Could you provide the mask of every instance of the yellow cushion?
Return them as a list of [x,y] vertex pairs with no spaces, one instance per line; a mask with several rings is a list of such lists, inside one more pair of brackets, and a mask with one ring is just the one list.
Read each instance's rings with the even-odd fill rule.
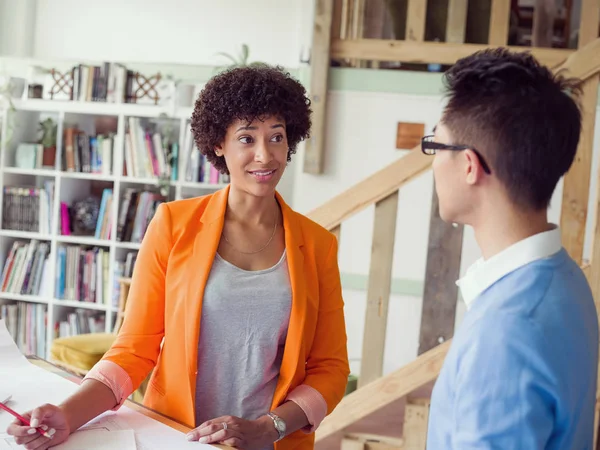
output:
[[52,344],[50,354],[52,360],[70,365],[85,370],[90,370],[102,357],[110,348],[117,336],[111,333],[92,333],[68,337],[55,339]]

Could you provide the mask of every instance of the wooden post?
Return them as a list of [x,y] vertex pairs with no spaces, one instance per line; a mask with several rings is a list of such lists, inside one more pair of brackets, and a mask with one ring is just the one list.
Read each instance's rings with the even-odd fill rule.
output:
[[383,370],[383,357],[384,353],[389,299],[391,287],[392,270],[398,199],[398,190],[386,198],[378,202],[375,207],[375,214],[367,298],[367,304],[364,333],[360,375],[358,381],[359,388],[381,377]]
[[427,4],[427,0],[409,0],[407,15],[407,23],[406,40],[419,42],[424,40],[425,32],[425,27]]
[[406,450],[403,439],[395,438],[384,436],[360,433],[352,433],[344,436],[341,445],[341,450]]
[[531,41],[531,46],[538,47],[552,47],[552,43],[554,32],[554,22],[557,11],[556,2],[555,0],[536,0],[535,2],[533,20],[533,25]]
[[[574,260],[581,266],[582,261],[589,194],[590,171],[592,159],[593,144],[595,117],[597,105],[599,76],[594,76],[583,82],[581,103],[582,111],[582,131],[576,157],[570,170],[564,177],[562,208],[560,222],[563,245]],[[579,42],[578,46],[581,48],[598,37],[598,29],[600,5],[599,0],[582,0]],[[596,263],[600,263],[600,259]]]
[[495,46],[503,46],[507,44],[509,31],[510,11],[510,0],[492,0],[489,33],[489,44]]
[[404,443],[403,450],[426,450],[426,445],[429,409],[429,400],[424,399],[421,401],[413,401],[409,400],[405,408],[405,412],[403,434]]
[[418,354],[423,353],[450,339],[453,335],[455,321],[458,290],[455,282],[459,277],[462,251],[463,233],[463,226],[444,222],[439,216],[439,201],[434,185],[431,210],[427,261],[424,288]]
[[464,43],[465,39],[467,19],[468,0],[449,0],[448,9],[448,13],[446,31],[446,42],[457,43]]
[[326,104],[328,84],[328,76],[330,61],[330,46],[333,11],[333,0],[315,0],[315,13],[311,55],[311,68],[310,91],[313,112],[311,137],[307,141],[305,146],[304,167],[304,172],[315,174],[321,174],[323,170],[326,112]]

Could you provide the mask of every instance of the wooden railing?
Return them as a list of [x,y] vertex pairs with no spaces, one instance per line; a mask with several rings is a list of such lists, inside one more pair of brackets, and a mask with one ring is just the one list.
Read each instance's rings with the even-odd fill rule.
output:
[[[391,265],[397,212],[398,193],[402,186],[429,169],[433,158],[421,154],[420,148],[415,148],[406,155],[308,213],[309,217],[335,233],[343,246],[343,222],[371,205],[375,204],[375,227],[373,235],[371,263],[367,296],[367,306],[361,366],[358,390],[348,395],[337,408],[323,423],[317,432],[317,442],[324,439],[429,383],[437,377],[449,345],[449,341],[423,354],[406,366],[382,378],[387,311],[392,273]],[[600,37],[571,55],[552,69],[567,76],[581,78],[586,83],[593,79],[597,81],[600,70]],[[600,263],[590,265],[584,263],[583,268],[594,289],[595,298],[600,300]],[[587,109],[584,113],[584,131],[590,128],[589,121],[595,117]],[[600,262],[600,239],[595,239],[593,246],[593,256],[598,255]],[[591,153],[591,140],[587,140],[583,151]],[[563,205],[563,215],[572,205]]]
[[[510,41],[511,0],[421,0],[315,0],[315,10],[313,36],[311,50],[311,84],[310,89],[313,111],[313,125],[312,136],[306,146],[304,160],[304,172],[322,174],[325,148],[324,141],[328,77],[329,67],[333,64],[354,67],[366,67],[379,68],[383,62],[401,63],[405,65],[449,64],[478,50],[490,47],[514,45],[513,50],[529,50],[543,63],[549,66],[558,65],[575,51],[569,48],[555,48],[543,37],[546,30],[553,29],[554,16],[542,6],[543,0],[536,0],[533,18],[531,47],[524,47]],[[598,37],[598,0],[581,0],[581,16],[578,39],[580,48]],[[565,23],[567,42],[571,34],[570,23],[572,1],[568,0]],[[389,36],[383,34],[385,15],[393,21],[393,34]]]

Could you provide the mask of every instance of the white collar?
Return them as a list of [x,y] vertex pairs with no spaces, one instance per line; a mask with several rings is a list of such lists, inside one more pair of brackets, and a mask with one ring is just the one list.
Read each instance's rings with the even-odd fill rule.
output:
[[464,276],[456,282],[459,287],[467,309],[471,307],[475,299],[485,290],[501,278],[519,268],[533,261],[551,256],[562,249],[560,230],[555,224],[552,230],[533,235],[514,244],[487,260],[480,258],[469,268]]

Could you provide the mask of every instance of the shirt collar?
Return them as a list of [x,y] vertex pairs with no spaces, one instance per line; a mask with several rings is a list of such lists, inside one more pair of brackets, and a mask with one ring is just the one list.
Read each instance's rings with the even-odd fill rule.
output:
[[551,230],[533,235],[510,246],[487,260],[480,258],[469,268],[464,276],[456,282],[468,310],[476,299],[484,291],[501,278],[521,267],[536,260],[548,257],[560,251],[562,247],[560,231],[555,224]]

